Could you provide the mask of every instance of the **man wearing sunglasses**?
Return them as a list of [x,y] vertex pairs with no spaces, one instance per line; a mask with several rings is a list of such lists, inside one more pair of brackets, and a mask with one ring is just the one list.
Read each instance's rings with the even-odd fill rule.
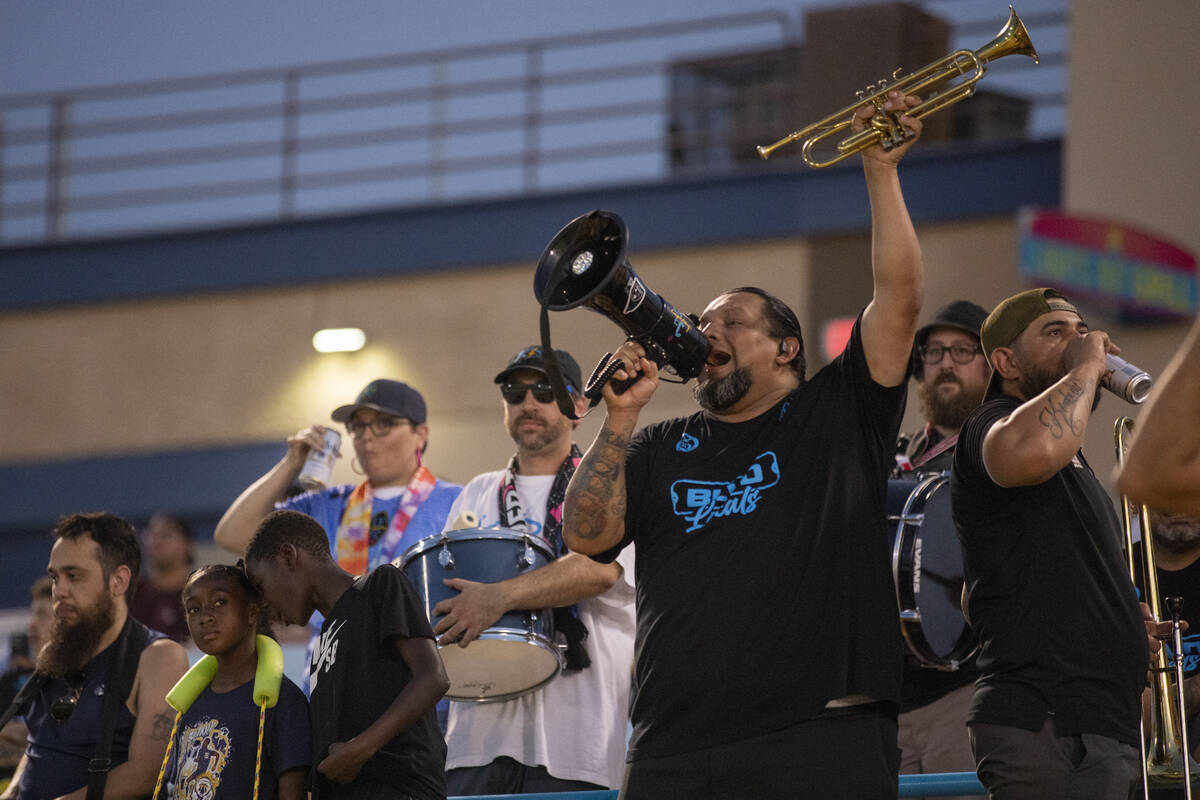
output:
[[[913,376],[925,425],[898,458],[908,474],[948,471],[951,465],[960,426],[984,398],[991,371],[980,345],[979,332],[988,311],[968,300],[957,300],[939,308],[930,321],[916,332],[913,353]],[[966,728],[966,720],[977,672],[973,657],[952,671],[926,667],[906,648],[902,683],[898,741],[901,749],[901,774],[974,771],[975,762]],[[946,530],[923,532],[928,541],[941,534],[957,541],[952,525]]]
[[[27,750],[3,798],[84,798],[95,762],[110,798],[150,796],[175,717],[164,696],[189,667],[186,653],[179,644],[142,626],[128,615],[128,600],[137,581],[140,564],[139,541],[128,522],[109,513],[81,513],[63,517],[56,526],[48,567],[54,614],[48,640],[38,654],[36,671],[30,683],[36,691],[26,718],[29,733]],[[98,745],[102,730],[113,732],[107,754]]]
[[[467,484],[448,516],[455,521],[461,511],[474,511],[481,526],[530,531],[541,536],[558,557],[543,567],[497,583],[479,583],[455,578],[448,582],[459,594],[438,604],[433,615],[444,614],[435,629],[442,644],[456,642],[465,648],[508,610],[554,608],[555,630],[566,635],[567,668],[543,687],[511,700],[482,704],[451,702],[447,736],[447,790],[449,795],[465,795],[596,790],[619,787],[623,767],[634,629],[632,548],[608,565],[567,551],[561,537],[562,505],[566,487],[582,455],[572,439],[577,423],[564,416],[554,401],[542,348],[534,345],[520,350],[494,379],[500,388],[505,426],[517,449],[504,470],[480,474]],[[579,366],[567,351],[554,351],[578,415],[585,410]]]

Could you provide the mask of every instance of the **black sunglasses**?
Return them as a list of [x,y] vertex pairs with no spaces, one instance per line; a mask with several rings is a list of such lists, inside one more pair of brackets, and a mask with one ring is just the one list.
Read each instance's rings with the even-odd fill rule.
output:
[[553,388],[549,383],[541,382],[535,384],[511,383],[506,382],[500,385],[502,395],[507,403],[514,405],[520,404],[525,398],[527,391],[532,391],[535,400],[540,403],[551,403],[554,399]]

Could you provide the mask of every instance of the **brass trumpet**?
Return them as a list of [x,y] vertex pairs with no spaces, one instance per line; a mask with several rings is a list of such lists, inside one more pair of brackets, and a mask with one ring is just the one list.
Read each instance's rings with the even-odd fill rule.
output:
[[[1182,674],[1178,638],[1175,639],[1176,663],[1173,669],[1163,648],[1151,657],[1151,670],[1154,676],[1151,686],[1150,727],[1148,742],[1144,728],[1142,734],[1142,767],[1143,789],[1148,792],[1148,786],[1185,784],[1187,796],[1190,800],[1193,776],[1200,776],[1200,766],[1190,758],[1183,707]],[[1122,521],[1131,580],[1140,591],[1156,620],[1162,619],[1153,537],[1148,511],[1145,506],[1138,506],[1143,556],[1140,569],[1134,557],[1130,503],[1122,496]],[[1123,415],[1116,420],[1114,433],[1118,464],[1123,460],[1127,437],[1133,430],[1133,420]]]
[[[811,167],[822,168],[836,164],[856,153],[879,143],[886,151],[912,138],[914,134],[899,122],[900,113],[890,114],[882,109],[889,91],[898,90],[907,95],[919,95],[934,91],[938,93],[906,112],[909,116],[920,119],[972,95],[978,82],[986,73],[987,63],[1011,54],[1028,55],[1038,64],[1038,55],[1020,18],[1010,4],[1010,18],[997,36],[977,51],[963,49],[951,53],[906,76],[881,81],[858,92],[858,101],[769,145],[756,147],[760,156],[765,160],[777,149],[792,142],[804,140],[802,152],[805,163]],[[837,146],[838,156],[820,161],[811,154],[814,146],[828,138],[842,135],[850,126],[852,114],[866,103],[872,105],[876,110],[867,127],[844,138]],[[946,84],[960,77],[964,79],[946,88]]]

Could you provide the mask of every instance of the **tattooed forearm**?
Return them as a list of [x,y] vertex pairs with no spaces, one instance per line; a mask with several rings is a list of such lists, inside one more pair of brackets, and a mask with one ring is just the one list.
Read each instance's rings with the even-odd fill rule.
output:
[[153,726],[151,732],[151,736],[156,740],[166,741],[170,736],[172,730],[175,717],[174,713],[168,709],[156,715],[153,719]]
[[1076,437],[1082,437],[1084,429],[1084,420],[1080,419],[1076,405],[1085,392],[1085,386],[1078,381],[1073,380],[1065,383],[1062,388],[1052,392],[1039,416],[1039,420],[1055,439],[1062,439],[1067,432]]
[[602,429],[577,469],[568,487],[566,501],[569,518],[566,523],[573,534],[581,539],[596,539],[612,520],[624,520],[626,501],[624,481],[624,464],[629,437],[606,429]]

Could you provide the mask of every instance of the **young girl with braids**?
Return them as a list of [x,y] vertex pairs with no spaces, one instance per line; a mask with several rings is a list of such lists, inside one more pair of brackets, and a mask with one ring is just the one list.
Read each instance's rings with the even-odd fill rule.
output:
[[[263,601],[241,568],[224,565],[209,565],[192,573],[182,591],[184,611],[192,640],[201,651],[215,658],[215,674],[211,662],[198,664],[167,697],[180,712],[156,796],[173,800],[250,800],[303,800],[307,794],[311,748],[307,701],[296,685],[280,673],[281,660],[272,671],[263,664],[272,660],[266,651],[279,649],[272,640],[255,634],[268,628]],[[274,671],[280,681],[261,718],[264,674]],[[195,700],[173,700],[191,679],[192,687],[186,694]],[[196,695],[196,691],[211,673],[211,681]]]

